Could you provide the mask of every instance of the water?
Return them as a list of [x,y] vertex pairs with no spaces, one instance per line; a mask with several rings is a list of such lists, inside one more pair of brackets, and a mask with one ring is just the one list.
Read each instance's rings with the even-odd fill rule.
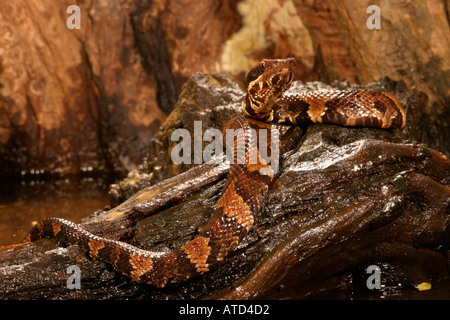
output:
[[60,217],[79,223],[81,219],[109,205],[108,190],[109,182],[102,178],[63,178],[65,179],[50,181],[37,180],[29,181],[20,181],[0,180],[0,246],[13,244],[21,242],[24,237],[31,228],[33,223],[48,217]]

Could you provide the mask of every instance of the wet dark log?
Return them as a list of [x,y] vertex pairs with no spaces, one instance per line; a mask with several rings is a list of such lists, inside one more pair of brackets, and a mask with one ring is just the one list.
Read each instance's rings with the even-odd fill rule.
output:
[[[110,299],[114,298],[159,299],[219,299],[300,298],[317,297],[336,290],[349,296],[354,284],[351,280],[367,276],[363,269],[372,263],[383,266],[384,277],[388,278],[390,270],[395,269],[396,279],[408,287],[423,282],[438,283],[449,279],[450,219],[450,161],[441,153],[407,139],[413,137],[418,127],[410,111],[423,109],[421,93],[408,90],[401,84],[384,79],[366,87],[387,90],[397,94],[408,112],[408,126],[401,133],[375,129],[316,125],[309,128],[293,150],[285,155],[277,185],[270,192],[264,207],[247,237],[222,265],[202,276],[177,285],[169,285],[161,290],[142,284],[131,283],[102,262],[89,261],[77,246],[58,248],[54,241],[47,239],[0,253],[0,296],[4,299]],[[149,178],[154,173],[147,171],[157,165],[164,166],[161,170],[175,173],[171,178],[160,177],[160,182],[141,190],[114,208],[86,218],[83,224],[86,229],[103,236],[128,242],[153,250],[170,250],[187,242],[204,225],[215,208],[228,168],[221,158],[199,166],[174,166],[167,157],[175,142],[170,141],[170,133],[176,128],[200,119],[205,121],[203,129],[222,125],[234,114],[244,93],[224,76],[196,74],[187,82],[173,113],[153,143],[159,146],[159,153],[151,153],[143,170],[134,174],[134,179],[115,191],[121,192]],[[81,289],[68,289],[67,280],[72,273],[66,270],[73,264],[81,269]],[[294,84],[294,89],[314,89],[328,87],[321,83]],[[338,88],[356,87],[345,83],[335,83]]]
[[[423,94],[408,90],[401,84],[384,79],[365,88],[388,90],[396,94],[407,109],[409,125],[401,132],[362,128],[348,128],[326,125],[311,126],[292,151],[285,154],[277,185],[270,192],[264,207],[247,237],[223,264],[206,274],[183,283],[158,289],[142,284],[131,283],[102,262],[89,261],[77,246],[58,248],[53,241],[47,239],[0,253],[0,296],[5,299],[29,298],[68,299],[132,298],[141,299],[184,299],[188,298],[219,299],[300,298],[317,297],[335,289],[350,295],[354,283],[348,280],[366,276],[363,269],[372,264],[382,265],[385,278],[391,268],[406,287],[423,282],[438,283],[449,279],[450,219],[450,161],[441,153],[408,139],[419,129],[410,111],[420,110]],[[223,76],[195,74],[185,86],[175,110],[153,143],[159,147],[159,153],[150,153],[146,166],[129,181],[129,186],[148,179],[156,165],[162,166],[162,171],[175,173],[172,178],[161,177],[159,183],[146,187],[112,209],[86,218],[83,224],[86,229],[103,236],[128,242],[151,250],[170,250],[187,242],[208,220],[216,205],[228,168],[221,158],[198,166],[177,166],[170,162],[170,150],[176,142],[170,141],[170,133],[176,128],[200,119],[204,121],[203,129],[222,126],[236,111],[243,94],[237,86]],[[72,264],[81,269],[81,290],[67,289],[68,270]],[[304,85],[295,82],[294,89],[316,89],[328,86],[317,82]],[[336,82],[338,88],[353,88],[357,86]],[[115,191],[124,192],[126,184]]]

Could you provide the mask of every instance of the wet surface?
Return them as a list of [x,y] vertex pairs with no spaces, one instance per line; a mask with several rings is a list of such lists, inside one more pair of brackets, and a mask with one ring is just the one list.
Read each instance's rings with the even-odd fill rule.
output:
[[[234,252],[217,268],[199,277],[160,289],[143,284],[132,283],[102,262],[88,260],[77,245],[61,250],[54,241],[47,239],[0,253],[0,296],[9,299],[43,298],[48,299],[119,299],[328,299],[447,299],[448,293],[450,242],[449,213],[450,203],[450,161],[441,154],[409,139],[408,128],[403,132],[390,132],[385,130],[317,125],[308,128],[296,148],[287,154],[277,183],[269,193],[262,210],[249,233]],[[118,201],[138,183],[151,179],[152,186],[140,191],[116,207],[82,221],[87,230],[104,237],[140,245],[147,249],[171,250],[184,244],[205,222],[215,206],[224,175],[211,173],[205,164],[190,169],[171,166],[170,160],[161,156],[170,155],[169,132],[195,119],[209,119],[208,125],[221,114],[234,114],[235,89],[229,99],[208,100],[208,93],[217,92],[217,84],[211,84],[200,94],[194,81],[190,92],[181,95],[180,104],[168,120],[162,134],[155,138],[141,176],[129,177],[128,182],[116,188]],[[52,197],[58,195],[64,184],[58,184],[46,191],[32,188],[16,190],[6,185],[9,193],[21,195],[10,202],[9,219],[16,210],[30,206],[19,204],[34,194],[37,208],[46,207],[52,216],[66,208],[69,213],[80,212],[80,217],[71,217],[74,221],[104,207],[101,203],[81,214],[82,199],[89,199],[96,194],[81,183],[66,195],[72,202],[67,205]],[[83,290],[71,291],[64,286],[67,277],[62,270],[73,264],[81,268]],[[368,292],[366,267],[375,263],[381,267],[381,288]],[[431,290],[419,292],[414,286],[425,283],[431,285]],[[202,107],[205,100],[214,102],[210,112]],[[160,172],[168,172],[173,177],[167,180]],[[178,119],[187,114],[191,115],[183,122]],[[405,93],[399,92],[398,96],[404,101]],[[226,105],[231,112],[223,112]],[[205,85],[204,77],[198,80]],[[46,194],[51,195],[46,203]]]
[[[364,265],[360,265],[353,269],[349,278],[349,284],[347,290],[341,290],[340,294],[337,290],[328,293],[329,298],[342,299],[352,299],[359,300],[363,299],[378,300],[450,300],[450,279],[442,281],[433,281],[433,283],[423,282],[421,283],[430,285],[424,289],[419,288],[419,283],[411,284],[408,280],[408,276],[403,273],[402,268],[388,262],[372,261]],[[379,287],[373,287],[369,288],[367,284],[368,279],[372,274],[367,272],[367,268],[370,264],[380,267],[380,283]]]
[[67,178],[67,179],[48,181],[39,180],[27,181],[0,181],[0,246],[13,244],[21,242],[23,238],[31,228],[33,223],[45,218],[55,216],[63,218],[79,223],[81,219],[97,211],[102,209],[109,204],[108,191],[108,184],[103,178]]

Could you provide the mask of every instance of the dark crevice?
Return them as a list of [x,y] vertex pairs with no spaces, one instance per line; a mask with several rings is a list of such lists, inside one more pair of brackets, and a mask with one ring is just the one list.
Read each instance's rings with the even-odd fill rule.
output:
[[142,59],[142,65],[149,74],[152,74],[156,82],[157,96],[157,103],[161,110],[168,114],[172,111],[176,103],[179,92],[177,88],[175,78],[172,72],[172,68],[171,63],[172,59],[167,46],[166,37],[165,33],[161,26],[161,21],[156,17],[152,17],[148,18],[148,13],[151,7],[151,3],[147,0],[143,0],[139,2],[136,10],[130,14],[130,21],[134,32],[135,42]]

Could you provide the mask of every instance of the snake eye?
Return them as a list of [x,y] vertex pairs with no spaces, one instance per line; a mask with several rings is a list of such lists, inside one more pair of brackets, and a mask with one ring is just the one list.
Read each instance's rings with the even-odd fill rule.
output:
[[246,81],[247,79],[247,83],[249,83],[252,81],[256,80],[260,75],[264,73],[264,69],[265,65],[264,62],[261,62],[261,63],[252,68],[247,74]]

